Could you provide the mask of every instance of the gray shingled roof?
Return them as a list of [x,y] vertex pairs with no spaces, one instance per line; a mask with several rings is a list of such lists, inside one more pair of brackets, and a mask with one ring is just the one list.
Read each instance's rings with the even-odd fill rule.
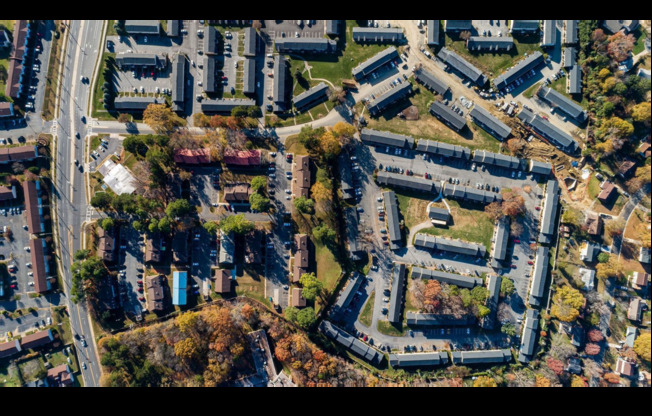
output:
[[502,277],[497,275],[491,275],[487,277],[487,288],[489,292],[489,296],[486,302],[486,307],[490,308],[490,313],[483,318],[481,326],[485,329],[494,329],[496,321],[496,314],[499,301],[501,284],[502,282]]
[[510,28],[511,32],[529,32],[529,33],[538,31],[539,25],[539,20],[512,20]]
[[570,70],[568,76],[568,94],[581,94],[582,88],[582,73],[580,65],[576,64]]
[[492,202],[502,202],[502,195],[498,193],[493,192],[460,185],[453,185],[446,183],[444,186],[443,193],[446,198],[455,198],[468,200],[474,202],[488,204]]
[[557,181],[553,179],[548,181],[547,185],[540,230],[539,241],[540,243],[549,244],[556,228],[559,197],[559,187]]
[[511,128],[499,120],[481,106],[475,105],[469,114],[473,119],[475,123],[500,140],[505,140],[511,133]]
[[328,94],[329,89],[328,85],[323,82],[298,95],[293,98],[293,103],[296,109],[300,109],[305,107],[314,105],[318,101],[327,99],[328,97],[327,92]]
[[233,231],[227,234],[221,231],[220,232],[220,239],[219,260],[219,264],[230,265],[234,263],[235,251],[235,243]]
[[179,36],[180,32],[180,21],[178,20],[167,20],[167,35],[170,37],[175,37]]
[[426,352],[424,353],[394,354],[389,354],[389,362],[392,367],[404,367],[427,366],[439,365],[448,363],[448,354],[445,352]]
[[471,157],[471,151],[469,148],[457,145],[453,145],[446,143],[424,139],[420,139],[417,144],[416,151],[424,152],[447,157],[454,157],[469,160]]
[[449,211],[446,209],[445,209],[432,206],[428,207],[428,215],[431,220],[448,221],[451,215]]
[[433,45],[438,46],[439,44],[440,28],[440,24],[439,20],[427,20],[427,45]]
[[203,90],[208,93],[212,93],[216,92],[216,56],[206,56],[204,61],[203,78]]
[[578,41],[578,20],[565,20],[565,44],[576,44]]
[[206,100],[202,101],[201,106],[202,112],[231,113],[232,109],[238,106],[252,106],[256,105],[255,100],[251,99],[217,99],[213,100]]
[[353,68],[352,73],[353,77],[357,80],[367,76],[384,65],[399,57],[398,52],[395,47],[392,46],[384,50]]
[[320,325],[320,330],[327,336],[368,361],[377,365],[383,360],[383,354],[354,337],[335,325],[328,321],[324,320]]
[[177,104],[182,109],[184,104],[185,98],[185,84],[186,86],[185,78],[186,56],[181,54],[177,54],[173,62],[172,79],[173,90],[172,93],[172,99],[173,103]]
[[472,31],[473,29],[472,20],[445,20],[445,32],[458,31]]
[[495,87],[500,90],[507,86],[517,79],[526,74],[531,70],[536,68],[544,62],[543,56],[540,51],[536,51],[520,61],[502,74],[495,78],[493,81]]
[[459,131],[463,129],[466,124],[466,119],[455,112],[449,107],[438,101],[434,101],[431,105],[429,109],[430,113],[435,116],[447,125],[455,130]]
[[548,176],[552,173],[552,166],[550,163],[546,162],[542,162],[531,159],[530,162],[530,166],[529,171],[532,173]]
[[538,91],[537,95],[548,102],[552,106],[561,110],[573,118],[579,121],[583,121],[586,119],[587,115],[586,111],[578,104],[562,94],[551,88],[545,87],[541,87]]
[[473,157],[473,161],[477,163],[488,164],[506,168],[526,170],[527,165],[527,159],[520,159],[512,156],[491,152],[484,150],[475,150]]
[[275,47],[277,51],[283,53],[300,51],[306,53],[322,53],[335,52],[336,48],[336,42],[326,38],[277,38],[275,41]]
[[395,194],[393,191],[387,191],[383,193],[383,198],[384,198],[387,221],[387,226],[389,233],[389,238],[392,243],[396,246],[396,243],[401,241],[401,233],[399,219],[399,211],[397,202]]
[[377,179],[378,183],[385,186],[389,186],[412,190],[415,191],[430,193],[439,193],[440,189],[440,184],[431,180],[423,178],[390,172],[382,171],[377,172]]
[[523,363],[529,362],[535,350],[535,344],[538,326],[539,312],[529,308],[526,313],[525,328],[522,336],[518,360]]
[[389,322],[396,323],[400,322],[401,311],[403,304],[403,296],[407,272],[405,264],[399,263],[401,264],[395,264],[392,275],[392,287],[390,297],[388,317]]
[[435,314],[425,313],[407,312],[407,326],[467,326],[475,323],[476,319],[474,315],[461,315],[459,318],[453,315],[443,314]]
[[160,32],[160,24],[158,20],[125,20],[124,26],[127,33],[132,34],[158,35]]
[[120,68],[127,67],[136,66],[157,67],[162,66],[159,57],[155,54],[126,53],[119,53],[116,57],[116,63]]
[[412,148],[414,144],[414,139],[410,136],[402,135],[384,131],[375,130],[364,128],[361,132],[361,141],[366,144],[371,145],[378,145],[391,146],[401,148]]
[[575,47],[565,47],[563,51],[563,59],[564,63],[563,64],[564,68],[569,68],[575,65],[576,61],[576,55],[577,51]]
[[487,82],[487,77],[482,72],[482,71],[474,66],[466,60],[456,53],[444,47],[439,52],[437,56],[448,65],[468,78],[473,82],[481,86]]
[[244,30],[244,49],[243,56],[248,57],[253,57],[256,55],[257,47],[257,39],[258,35],[256,31],[253,27],[249,27]]
[[467,365],[474,364],[501,363],[511,361],[512,357],[511,351],[508,349],[504,349],[500,350],[488,350],[466,351],[455,351],[452,355],[452,363],[457,364]]
[[217,48],[218,42],[218,38],[219,34],[216,28],[210,25],[206,30],[206,34],[204,38],[204,53],[207,55],[214,55],[218,52]]
[[591,262],[595,261],[596,257],[600,253],[601,249],[600,245],[597,243],[591,242],[587,242],[586,258],[583,261],[587,262]]
[[441,95],[445,95],[450,89],[448,85],[436,77],[430,72],[423,68],[415,71],[415,80],[416,80],[423,84],[429,89]]
[[501,261],[505,260],[506,256],[508,239],[509,239],[510,223],[510,218],[506,216],[499,220],[496,226],[495,238],[492,257],[497,260]]
[[556,34],[557,33],[556,26],[556,20],[544,20],[543,26],[543,30],[544,34],[543,39],[541,46],[553,46],[557,43]]
[[364,279],[362,275],[356,271],[349,279],[347,286],[343,289],[336,302],[333,309],[339,316],[347,308],[354,296]]
[[549,265],[549,248],[540,246],[537,250],[532,280],[528,302],[530,306],[540,306],[541,299],[545,294],[546,279]]
[[407,96],[411,93],[412,89],[412,83],[405,82],[397,86],[390,89],[372,101],[367,104],[367,108],[370,114],[374,115],[380,112],[397,101]]
[[454,240],[446,238],[438,237],[422,233],[417,233],[413,244],[417,247],[424,247],[430,249],[453,252],[454,253],[465,255],[478,256],[483,257],[486,253],[486,249],[483,244],[474,243],[458,240]]
[[564,151],[572,153],[578,149],[578,144],[569,134],[555,126],[548,121],[533,113],[529,110],[523,109],[517,116],[520,120],[531,127],[534,131],[542,136],[546,139],[552,142],[552,144],[561,147]]
[[158,102],[155,97],[132,97],[124,96],[122,97],[116,97],[114,101],[114,108],[117,110],[123,110],[142,111],[146,109],[149,104],[157,104]]
[[472,288],[476,286],[480,286],[483,284],[482,279],[473,277],[459,275],[436,270],[427,269],[414,266],[411,275],[412,279],[423,279],[436,280],[440,282],[449,284],[464,288]]
[[254,94],[256,90],[255,73],[255,59],[250,58],[244,60],[243,73],[243,94]]
[[274,58],[274,67],[273,71],[274,75],[273,96],[275,111],[284,111],[289,107],[288,96],[291,86],[291,80],[289,77],[289,72],[286,59],[280,55],[276,55]]
[[352,30],[352,37],[355,42],[380,42],[378,43],[397,42],[404,39],[403,28],[386,28],[364,27],[354,27]]
[[326,20],[326,34],[331,36],[338,35],[339,33],[340,24],[341,20]]
[[476,36],[472,36],[467,40],[466,45],[469,50],[481,50],[496,51],[500,50],[507,51],[511,50],[514,46],[513,38],[509,37],[502,37],[494,36],[490,37]]

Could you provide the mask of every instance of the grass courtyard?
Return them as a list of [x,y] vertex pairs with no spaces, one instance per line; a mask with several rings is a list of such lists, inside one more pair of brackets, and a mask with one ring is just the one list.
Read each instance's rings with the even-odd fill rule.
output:
[[[451,209],[452,224],[446,227],[439,227],[441,226],[427,228],[419,231],[427,234],[461,240],[483,244],[488,250],[491,246],[491,240],[494,228],[494,223],[483,210],[475,209],[470,209],[460,205],[459,201],[451,200],[446,200]],[[445,208],[444,204],[440,202],[433,205],[436,207]]]

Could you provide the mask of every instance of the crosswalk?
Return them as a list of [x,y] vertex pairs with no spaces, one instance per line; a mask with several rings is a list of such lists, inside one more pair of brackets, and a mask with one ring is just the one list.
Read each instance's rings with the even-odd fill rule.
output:
[[57,120],[56,118],[52,120],[52,123],[50,127],[50,133],[53,135],[57,135],[58,129],[58,118]]
[[97,212],[92,206],[88,205],[86,211],[86,220],[84,221],[88,222],[92,220],[94,215],[98,213]]

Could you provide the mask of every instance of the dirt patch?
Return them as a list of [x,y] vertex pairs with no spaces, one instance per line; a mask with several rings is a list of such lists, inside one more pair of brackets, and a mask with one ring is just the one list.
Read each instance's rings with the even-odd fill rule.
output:
[[428,217],[426,209],[429,202],[428,200],[419,199],[411,198],[408,208],[408,212],[406,216],[406,224],[409,228],[414,225],[422,223],[428,220]]
[[405,120],[411,121],[418,120],[419,118],[419,111],[417,107],[413,105],[407,108],[400,113],[402,115]]

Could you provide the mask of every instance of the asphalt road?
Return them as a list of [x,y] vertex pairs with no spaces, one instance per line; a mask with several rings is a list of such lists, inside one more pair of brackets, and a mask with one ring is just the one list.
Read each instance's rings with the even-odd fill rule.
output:
[[[85,304],[75,304],[71,302],[69,296],[72,278],[70,269],[74,252],[81,248],[82,222],[85,217],[87,204],[84,188],[84,178],[74,164],[74,159],[83,160],[84,142],[89,127],[81,120],[82,116],[88,118],[91,85],[80,82],[80,77],[84,76],[92,79],[98,56],[102,33],[103,21],[98,20],[86,21],[72,20],[68,29],[65,62],[63,67],[56,136],[56,176],[53,196],[56,202],[57,220],[61,266],[63,272],[64,288],[70,316],[72,333],[85,336],[88,346],[84,348],[78,340],[79,359],[87,364],[87,370],[81,370],[85,386],[98,386],[101,372],[88,310]],[[78,131],[81,139],[74,137]]]

